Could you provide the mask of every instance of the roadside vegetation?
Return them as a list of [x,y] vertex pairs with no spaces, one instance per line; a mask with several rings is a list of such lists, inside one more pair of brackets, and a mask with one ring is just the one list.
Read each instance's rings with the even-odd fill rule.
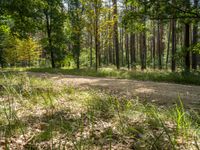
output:
[[125,69],[118,70],[111,67],[109,68],[102,68],[97,71],[94,69],[87,69],[89,68],[83,69],[78,69],[80,70],[74,69],[64,69],[66,68],[60,69],[41,68],[21,69],[24,70],[34,72],[50,73],[54,74],[59,73],[66,75],[75,75],[82,76],[101,77],[112,77],[122,79],[132,79],[146,81],[165,82],[175,83],[179,84],[183,84],[200,85],[200,72],[180,72],[174,72],[174,73],[169,71],[153,70],[151,69],[143,71],[137,70],[131,70],[129,71]]
[[185,110],[181,102],[173,106],[167,108],[158,106],[151,104],[142,104],[139,99],[126,99],[118,97],[100,90],[79,88],[68,85],[62,85],[44,77],[43,78],[29,77],[26,73],[20,72],[5,72],[0,75],[0,126],[0,144],[3,149],[74,149],[78,150],[85,149],[119,149],[123,150],[128,149],[134,149],[138,150],[143,149],[179,149],[183,150],[194,149],[200,150],[200,121],[199,114],[191,110]]
[[104,67],[100,68],[97,72],[95,69],[89,68],[78,69],[66,68],[54,68],[56,69],[48,68],[23,68],[19,67],[13,68],[5,68],[0,71],[5,72],[9,72],[7,71],[14,72],[27,72],[44,73],[57,74],[57,73],[65,75],[88,76],[89,77],[101,77],[123,79],[130,79],[135,80],[146,81],[163,82],[180,84],[191,85],[200,85],[200,73],[199,71],[187,72],[182,71],[176,72],[172,72],[165,70],[158,70],[148,69],[144,71],[140,71],[139,69],[133,70],[122,69],[118,70],[111,66],[112,67]]

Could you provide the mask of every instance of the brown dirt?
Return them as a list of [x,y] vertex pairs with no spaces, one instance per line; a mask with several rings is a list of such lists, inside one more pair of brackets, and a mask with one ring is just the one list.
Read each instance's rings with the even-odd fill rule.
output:
[[152,102],[161,105],[165,106],[169,106],[175,104],[178,100],[179,102],[179,96],[183,103],[183,104],[189,108],[192,108],[196,110],[200,110],[200,86],[174,84],[170,83],[162,83],[147,81],[141,81],[122,79],[105,78],[89,77],[85,77],[69,75],[54,74],[40,73],[29,73],[27,74],[32,75],[38,77],[47,77],[47,78],[52,80],[57,84],[61,84],[72,85],[78,87],[85,88],[89,87],[90,88],[97,88],[108,91],[109,92],[118,96],[128,97],[133,98],[138,97],[146,102]]

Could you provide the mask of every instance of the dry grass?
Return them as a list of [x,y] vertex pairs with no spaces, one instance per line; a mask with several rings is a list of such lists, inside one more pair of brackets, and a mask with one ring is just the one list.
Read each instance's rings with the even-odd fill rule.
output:
[[1,95],[0,100],[0,146],[4,149],[63,149],[91,150],[100,149],[114,149],[119,150],[134,149],[138,150],[143,149],[182,149],[199,149],[200,139],[200,129],[199,131],[200,119],[199,114],[193,112],[185,111],[181,104],[169,109],[161,108],[148,104],[142,104],[136,99],[129,100],[114,96],[98,90],[76,88],[70,85],[66,86],[58,85],[54,82],[48,79],[44,79],[29,77],[23,73],[17,74],[9,73],[5,73],[0,76],[0,91]]

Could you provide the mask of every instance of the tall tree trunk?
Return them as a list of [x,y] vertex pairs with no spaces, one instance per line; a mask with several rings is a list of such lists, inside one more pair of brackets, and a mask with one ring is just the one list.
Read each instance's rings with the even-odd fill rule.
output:
[[160,28],[161,30],[160,25],[160,20],[158,20],[157,29],[158,30],[157,33],[157,45],[158,59],[158,64],[159,62],[158,66],[159,64],[159,69],[162,69],[162,53],[161,46],[161,42],[162,38],[161,40],[161,35]]
[[112,55],[113,61],[113,65],[116,65],[116,57],[115,44],[115,39],[113,37],[112,39],[113,43],[112,41],[113,45],[111,46],[112,50]]
[[102,59],[101,61],[102,56],[102,52],[103,52],[101,48],[101,36],[100,34],[98,39],[100,40],[98,40],[99,54],[99,60],[98,58],[99,62],[99,67],[101,67],[101,65],[102,61],[101,63]]
[[49,12],[44,12],[46,19],[46,27],[48,39],[48,46],[50,51],[51,59],[51,64],[52,68],[53,68],[57,67],[55,65],[55,61],[53,49],[52,42],[51,31],[52,33],[51,28],[51,26],[50,17],[48,13]]
[[152,46],[153,44],[153,67],[155,70],[156,66],[156,34],[155,21],[153,21],[153,39],[152,44],[153,42]]
[[99,47],[99,12],[98,8],[99,10],[98,5],[98,0],[95,0],[95,8],[94,6],[95,10],[95,45],[96,59],[96,67],[95,67],[97,72],[99,65],[99,50],[100,52]]
[[109,64],[113,64],[113,58],[112,51],[111,40],[109,39],[108,38],[109,42],[109,49],[108,47],[109,51]]
[[93,37],[91,33],[90,35],[90,67],[92,67],[93,63]]
[[[185,37],[184,42],[184,46],[186,51],[185,56],[185,69],[186,71],[190,71],[190,53],[189,49],[190,43],[190,24],[191,23],[187,22],[185,24],[185,35],[184,39]],[[190,8],[190,0],[186,0],[186,8]]]
[[171,57],[172,61],[171,68],[172,72],[175,72],[176,70],[176,62],[175,58],[176,50],[176,21],[177,20],[173,19],[171,21],[172,26],[171,24],[172,28],[172,57],[171,55],[172,59]]
[[169,29],[168,38],[167,49],[166,62],[166,69],[168,69],[169,57],[170,45],[171,33],[172,23],[170,20],[169,25]]
[[129,52],[129,36],[126,32],[125,38],[126,44],[125,42],[126,54],[126,61],[128,69],[130,69],[130,65]]
[[118,16],[117,4],[117,0],[112,0],[113,2],[113,12],[114,18],[113,16],[114,22],[114,41],[115,47],[116,59],[116,63],[117,69],[120,69],[119,53],[119,47],[118,32],[118,19],[117,14]]
[[141,51],[141,70],[147,69],[146,68],[146,54],[147,50],[145,49],[147,49],[146,44],[146,33],[144,30],[141,34],[141,43],[140,41],[141,45],[140,43]]
[[151,62],[151,66],[152,68],[153,60],[153,37],[151,37],[150,40],[150,54]]
[[185,59],[185,67],[186,71],[190,71],[190,53],[189,49],[190,43],[190,25],[191,24],[187,23],[185,25],[185,38],[184,45],[186,50]]
[[77,69],[80,69],[80,47],[81,49],[80,42],[80,35],[77,35],[77,39],[76,37],[77,42],[75,48],[76,46],[76,51],[77,55],[76,53],[76,59]]
[[[193,25],[193,39],[192,44],[195,45],[197,44],[198,40],[198,22],[196,19]],[[196,71],[197,67],[197,54],[196,53],[192,53],[192,69],[195,69]],[[194,0],[194,6],[197,10],[198,8],[198,4],[199,0]]]
[[130,49],[131,63],[131,67],[132,69],[135,65],[136,61],[136,55],[135,57],[136,53],[135,42],[135,34],[133,33],[131,33],[130,38]]
[[120,31],[120,38],[121,52],[121,58],[122,66],[124,66],[124,38],[123,33],[124,35],[123,31],[123,27]]

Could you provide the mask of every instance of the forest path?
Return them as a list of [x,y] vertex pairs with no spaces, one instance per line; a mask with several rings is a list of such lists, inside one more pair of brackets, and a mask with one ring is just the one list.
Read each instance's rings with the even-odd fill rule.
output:
[[39,73],[35,73],[29,72],[28,75],[39,77],[51,79],[55,83],[55,87],[57,84],[68,85],[72,85],[77,87],[86,88],[95,88],[103,90],[110,92],[115,95],[123,97],[134,98],[138,97],[142,100],[146,102],[150,102],[155,103],[159,105],[166,106],[175,104],[179,100],[179,96],[183,102],[184,105],[190,108],[192,108],[199,111],[200,109],[200,86],[187,85],[183,85],[170,83],[161,83],[149,81],[142,81],[122,79],[105,78],[89,77],[78,76],[68,75],[55,74]]

